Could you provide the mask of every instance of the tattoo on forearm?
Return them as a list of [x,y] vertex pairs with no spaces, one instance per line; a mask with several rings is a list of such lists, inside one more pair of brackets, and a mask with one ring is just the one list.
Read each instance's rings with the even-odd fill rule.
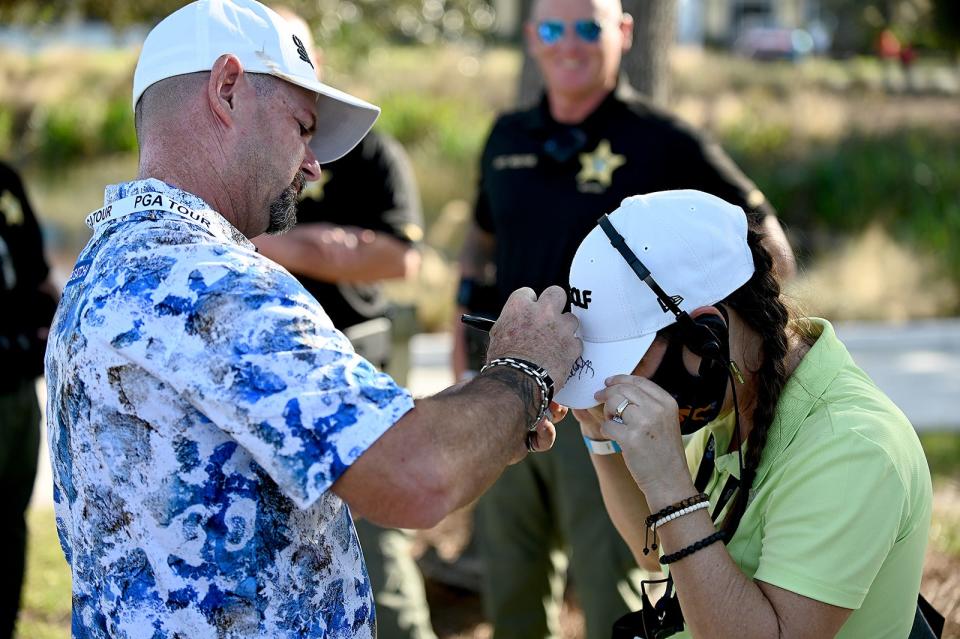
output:
[[504,366],[492,367],[477,379],[496,383],[508,389],[521,401],[524,408],[525,420],[524,425],[528,425],[537,415],[539,411],[539,389],[535,381],[521,371]]

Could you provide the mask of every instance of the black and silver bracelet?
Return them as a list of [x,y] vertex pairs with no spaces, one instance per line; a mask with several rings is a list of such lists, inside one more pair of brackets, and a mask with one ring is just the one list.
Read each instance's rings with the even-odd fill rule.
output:
[[480,373],[497,366],[506,366],[520,371],[533,378],[541,392],[539,409],[536,417],[528,427],[528,431],[534,431],[538,423],[543,419],[547,412],[554,393],[554,383],[551,377],[544,368],[526,360],[510,357],[500,357],[492,360],[482,367]]

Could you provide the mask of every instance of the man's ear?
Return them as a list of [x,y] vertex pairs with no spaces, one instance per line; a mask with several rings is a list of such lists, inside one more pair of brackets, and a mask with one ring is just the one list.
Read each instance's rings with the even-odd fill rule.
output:
[[633,17],[628,13],[623,13],[622,19],[619,27],[621,31],[623,40],[622,43],[622,50],[625,54],[632,46],[634,27]]
[[211,111],[218,120],[226,126],[231,126],[236,108],[235,101],[240,83],[244,73],[242,64],[234,54],[224,54],[215,61],[211,71],[207,86],[207,100]]
[[532,19],[525,22],[523,26],[524,39],[528,55],[533,56],[536,48],[539,43],[539,40],[536,31],[537,28]]

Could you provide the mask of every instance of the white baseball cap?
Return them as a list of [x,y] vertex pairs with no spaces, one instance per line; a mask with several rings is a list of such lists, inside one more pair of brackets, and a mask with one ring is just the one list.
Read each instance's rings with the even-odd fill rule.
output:
[[[609,220],[667,295],[686,313],[721,301],[748,281],[754,271],[752,254],[747,242],[747,219],[742,209],[710,194],[692,190],[676,190],[629,197],[609,216]],[[604,388],[604,380],[613,374],[630,374],[652,343],[658,331],[676,322],[676,317],[635,272],[598,225],[589,233],[577,250],[570,270],[571,310],[579,320],[578,336],[583,341],[583,352],[554,401],[572,408],[589,408],[598,404],[593,394]]]
[[154,83],[174,76],[210,70],[218,57],[228,53],[236,55],[246,72],[269,74],[318,94],[316,129],[311,147],[321,164],[338,159],[351,150],[368,132],[380,113],[380,108],[320,82],[315,68],[303,43],[285,19],[256,0],[197,0],[172,13],[151,30],[145,41],[135,70],[132,96],[134,109],[143,92]]

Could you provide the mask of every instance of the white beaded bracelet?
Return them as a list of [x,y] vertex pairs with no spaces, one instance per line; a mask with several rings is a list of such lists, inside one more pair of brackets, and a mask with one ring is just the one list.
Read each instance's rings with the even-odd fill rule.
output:
[[709,501],[704,501],[699,503],[689,506],[665,516],[654,523],[653,527],[654,531],[666,523],[687,514],[703,509],[708,508],[710,505]]

